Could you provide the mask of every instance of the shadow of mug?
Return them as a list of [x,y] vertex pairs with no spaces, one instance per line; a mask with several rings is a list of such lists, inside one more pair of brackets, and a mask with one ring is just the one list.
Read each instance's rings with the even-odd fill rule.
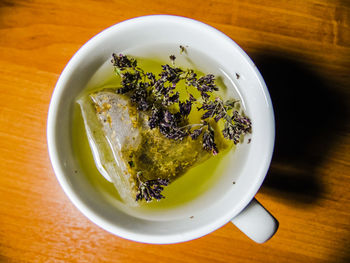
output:
[[292,59],[296,55],[286,54],[259,53],[252,56],[268,87],[274,107],[276,123],[276,138],[274,154],[270,169],[262,188],[273,194],[283,198],[295,206],[314,204],[326,190],[326,186],[322,183],[322,179],[316,170],[324,160],[332,146],[336,144],[339,138],[338,134],[346,123],[347,116],[345,97],[337,92],[336,87],[332,87],[332,83],[317,75],[308,64]]

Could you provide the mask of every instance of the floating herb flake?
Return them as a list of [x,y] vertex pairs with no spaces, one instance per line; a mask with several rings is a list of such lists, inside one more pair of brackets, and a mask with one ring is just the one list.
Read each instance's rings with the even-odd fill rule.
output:
[[138,188],[138,192],[136,196],[136,201],[142,200],[143,199],[147,202],[151,201],[153,199],[159,200],[165,197],[160,193],[164,190],[163,186],[167,186],[169,184],[169,180],[167,179],[163,179],[159,178],[155,180],[150,180],[144,181],[141,179],[142,175],[142,173],[140,170],[137,174]]

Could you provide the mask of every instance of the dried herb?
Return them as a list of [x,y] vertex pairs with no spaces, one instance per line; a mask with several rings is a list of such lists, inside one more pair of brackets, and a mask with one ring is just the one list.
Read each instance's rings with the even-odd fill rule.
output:
[[200,128],[194,129],[190,135],[193,140],[197,139],[202,133],[204,128],[204,126],[202,125],[200,125]]
[[204,149],[213,153],[213,155],[217,155],[218,151],[217,147],[214,141],[214,131],[212,127],[207,122],[207,130],[204,132],[203,137],[203,147]]
[[192,107],[192,100],[190,99],[183,102],[179,102],[179,110],[180,114],[184,116],[188,116],[190,114]]
[[201,93],[201,95],[204,100],[206,100],[211,96],[207,93],[210,93],[214,91],[218,91],[218,87],[215,84],[215,76],[211,74],[208,74],[208,75],[201,77],[197,80],[195,88],[196,87]]
[[121,54],[117,55],[114,53],[113,52],[112,57],[113,57],[111,61],[112,62],[115,69],[123,70],[126,68],[134,68],[137,66],[137,62],[134,58],[130,58]]
[[[135,104],[140,111],[147,111],[149,114],[148,124],[151,129],[158,128],[161,133],[167,138],[177,140],[181,140],[188,136],[195,140],[202,136],[203,148],[215,155],[219,152],[214,139],[214,130],[210,124],[210,120],[214,120],[215,122],[224,121],[224,128],[221,132],[226,139],[232,140],[235,144],[239,143],[241,136],[251,132],[251,123],[250,119],[240,114],[235,108],[238,101],[230,100],[224,101],[218,97],[212,100],[212,93],[219,90],[215,83],[215,76],[211,74],[199,77],[192,69],[184,70],[175,66],[175,61],[176,57],[172,55],[169,57],[173,66],[167,64],[161,65],[162,69],[161,73],[157,76],[150,72],[145,72],[137,66],[136,59],[120,54],[119,55],[113,54],[112,62],[116,72],[121,78],[121,86],[116,93],[129,95],[131,102]],[[188,98],[183,101],[179,101],[180,95],[175,89],[179,82],[183,82],[186,87],[193,87],[197,89],[201,95],[199,99],[194,98],[192,94],[188,93]],[[188,119],[195,101],[200,105],[197,109],[203,111],[202,122],[198,124],[189,124]],[[180,45],[181,53],[186,51],[184,47]],[[176,103],[178,107],[170,107]]]
[[222,132],[224,137],[227,139],[233,140],[235,144],[238,144],[242,135],[246,134],[251,132],[251,123],[250,119],[239,114],[238,111],[233,111],[233,112],[232,116],[227,116],[228,120],[225,122],[225,126]]
[[168,179],[163,179],[159,178],[155,180],[150,180],[144,181],[141,179],[142,175],[142,173],[140,170],[137,174],[138,188],[138,192],[136,196],[136,201],[142,200],[143,199],[148,202],[152,200],[153,199],[159,200],[165,197],[160,193],[165,189],[161,186],[166,186],[170,183]]

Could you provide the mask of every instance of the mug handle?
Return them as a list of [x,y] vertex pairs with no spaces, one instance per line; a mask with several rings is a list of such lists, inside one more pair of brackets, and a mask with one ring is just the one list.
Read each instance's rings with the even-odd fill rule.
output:
[[277,220],[254,198],[238,215],[231,220],[232,223],[246,235],[254,241],[258,243],[263,243],[270,239],[276,232],[278,228],[279,224]]

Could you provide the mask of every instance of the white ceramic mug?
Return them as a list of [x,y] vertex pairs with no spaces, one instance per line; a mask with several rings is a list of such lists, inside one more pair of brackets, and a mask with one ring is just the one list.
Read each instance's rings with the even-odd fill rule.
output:
[[[262,183],[269,167],[273,151],[275,131],[273,109],[269,94],[263,79],[256,67],[247,55],[235,42],[219,31],[203,23],[187,18],[163,15],[136,18],[122,22],[105,30],[87,42],[73,57],[66,66],[57,83],[53,93],[48,114],[47,135],[49,154],[56,176],[64,191],[79,210],[92,221],[107,231],[124,238],[141,242],[162,244],[188,241],[205,235],[231,221],[250,238],[259,243],[265,242],[277,231],[278,221],[258,203],[254,197]],[[151,217],[136,216],[118,208],[89,182],[80,168],[74,155],[71,132],[73,110],[76,96],[84,89],[94,73],[108,60],[114,52],[121,53],[132,50],[142,52],[144,46],[150,52],[155,54],[163,52],[159,46],[178,48],[179,44],[204,56],[209,63],[204,63],[203,70],[208,66],[214,68],[215,74],[222,74],[229,87],[227,92],[239,97],[247,115],[251,118],[253,127],[250,143],[244,142],[228,155],[228,162],[218,169],[220,176],[210,189],[196,199],[181,206]],[[198,61],[193,61],[200,64],[201,56],[197,56]]]

